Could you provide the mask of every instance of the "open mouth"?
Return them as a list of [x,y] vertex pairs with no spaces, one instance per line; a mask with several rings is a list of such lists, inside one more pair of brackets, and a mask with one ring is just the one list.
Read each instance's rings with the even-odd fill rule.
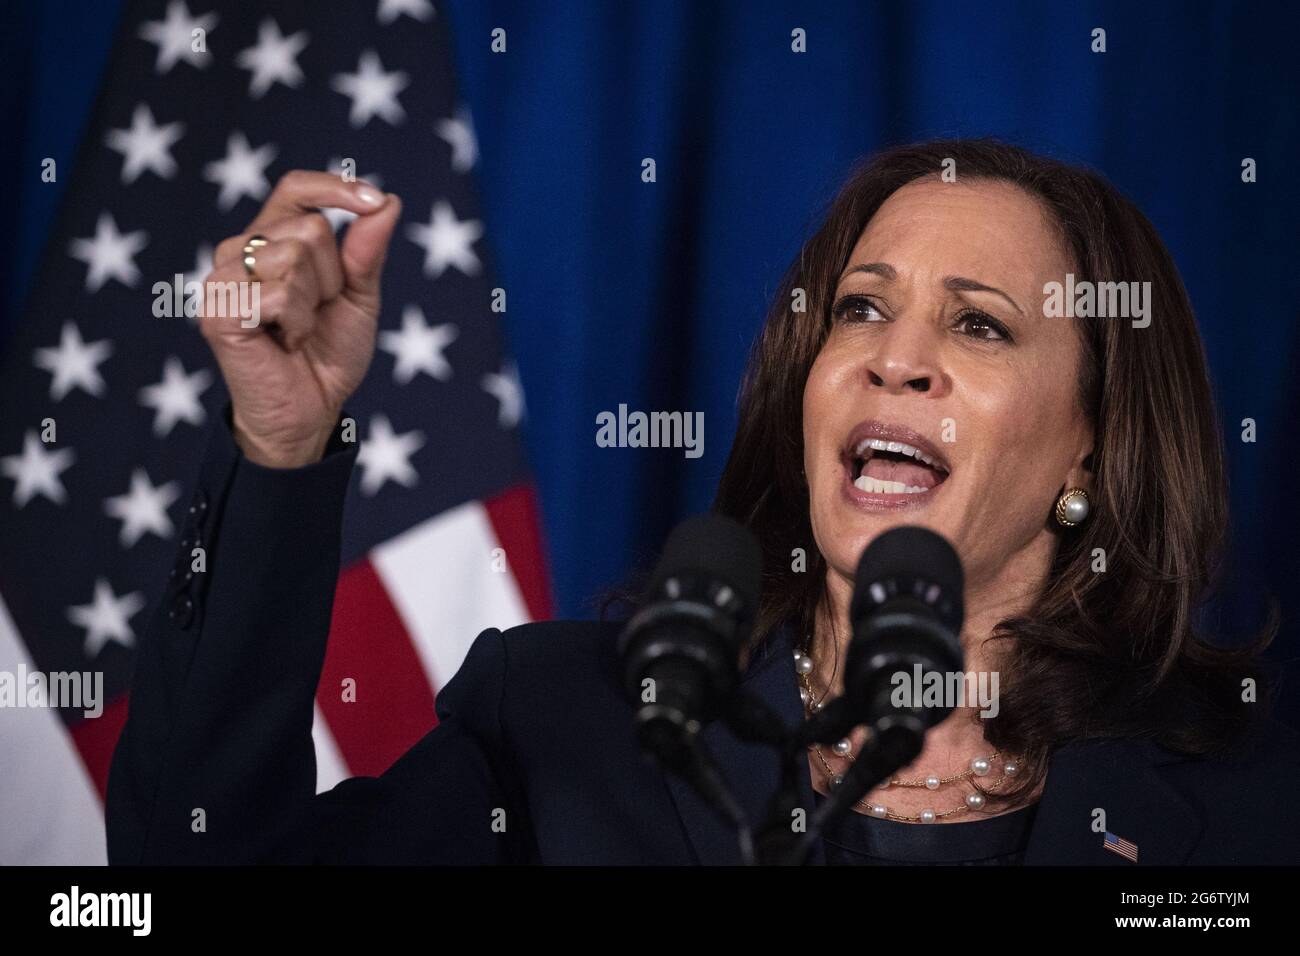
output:
[[872,436],[856,438],[845,453],[845,463],[852,487],[865,494],[898,496],[923,495],[939,486],[949,475],[947,464],[927,447],[890,437]]

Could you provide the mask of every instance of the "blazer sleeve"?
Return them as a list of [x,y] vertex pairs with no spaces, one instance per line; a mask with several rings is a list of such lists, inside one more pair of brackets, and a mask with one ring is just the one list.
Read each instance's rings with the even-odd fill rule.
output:
[[324,659],[340,556],[343,503],[356,451],[336,442],[318,464],[286,471],[261,467],[242,457],[229,430],[228,408],[225,425],[213,428],[169,584],[139,644],[126,723],[114,754],[106,798],[107,851],[111,864],[377,862],[499,862],[517,857],[522,835],[515,796],[498,782],[506,771],[498,715],[506,668],[505,641],[495,628],[479,635],[459,672],[437,696],[438,725],[379,778],[353,778],[318,796],[312,728],[315,694]]

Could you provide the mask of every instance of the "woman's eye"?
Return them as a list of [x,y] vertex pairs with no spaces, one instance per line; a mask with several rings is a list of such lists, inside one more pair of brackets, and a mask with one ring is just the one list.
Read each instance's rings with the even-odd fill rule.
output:
[[847,296],[837,302],[833,310],[835,318],[846,321],[854,322],[865,321],[878,321],[884,318],[869,298],[862,296]]
[[956,329],[973,338],[993,341],[1000,340],[1010,340],[1011,336],[1005,326],[987,314],[977,311],[970,311],[961,314],[954,325]]

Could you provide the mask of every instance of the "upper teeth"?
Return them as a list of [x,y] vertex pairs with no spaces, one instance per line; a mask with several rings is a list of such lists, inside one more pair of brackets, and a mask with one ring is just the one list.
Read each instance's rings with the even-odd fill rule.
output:
[[903,442],[893,441],[876,438],[868,438],[860,442],[855,449],[855,456],[860,457],[865,457],[868,450],[905,454],[916,459],[937,470],[943,470],[941,466],[930,456],[916,448]]

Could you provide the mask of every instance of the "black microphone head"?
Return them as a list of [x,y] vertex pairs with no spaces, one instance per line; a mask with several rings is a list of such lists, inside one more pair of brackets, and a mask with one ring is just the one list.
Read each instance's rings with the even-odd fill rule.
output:
[[850,701],[854,721],[882,728],[890,726],[913,737],[919,750],[921,735],[951,712],[956,703],[945,698],[929,701],[915,687],[910,699],[897,697],[898,678],[935,673],[948,676],[962,670],[964,655],[959,635],[963,621],[963,571],[954,548],[939,534],[918,526],[901,526],[881,534],[866,548],[859,563],[850,611],[853,635],[845,660],[845,698]]
[[761,586],[762,556],[758,541],[751,531],[732,519],[718,514],[707,513],[688,518],[676,527],[670,535],[654,572],[649,590],[649,599],[677,596],[666,593],[672,579],[679,579],[684,575],[696,576],[724,583],[732,589],[746,613],[753,616],[757,607]]
[[944,537],[933,531],[919,526],[901,526],[886,531],[871,542],[864,551],[858,566],[849,618],[856,623],[891,598],[910,596],[930,605],[956,628],[961,624],[964,577],[960,560],[954,548]]
[[685,773],[695,756],[691,742],[702,726],[724,712],[739,681],[739,656],[756,614],[761,585],[761,550],[752,532],[732,520],[713,513],[689,518],[672,530],[640,608],[623,628],[618,645],[626,689],[636,708],[635,724],[642,746],[668,768]]

